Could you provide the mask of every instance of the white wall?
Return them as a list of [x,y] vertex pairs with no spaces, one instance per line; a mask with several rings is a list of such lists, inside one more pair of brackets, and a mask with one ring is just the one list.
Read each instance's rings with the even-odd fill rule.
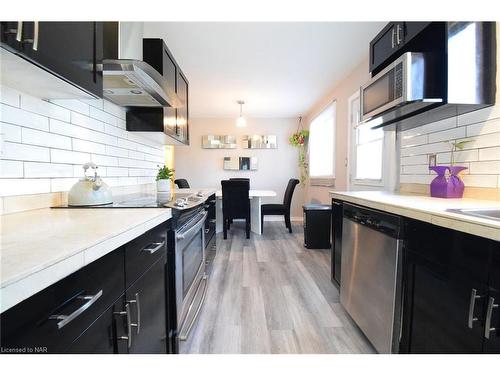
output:
[[[235,118],[211,118],[207,119],[190,119],[190,146],[175,146],[175,178],[186,178],[192,187],[215,187],[220,188],[220,181],[232,177],[250,177],[251,188],[258,189],[274,190],[279,195],[275,198],[266,198],[264,203],[281,203],[286,185],[290,178],[298,178],[299,174],[298,165],[298,150],[289,144],[288,139],[297,128],[297,119],[267,119],[251,118],[247,119],[247,128],[239,128],[235,127]],[[277,134],[278,148],[273,150],[250,150],[241,148],[241,137],[247,134]],[[223,171],[223,156],[257,156],[259,165],[257,171]],[[219,135],[233,135],[237,137],[238,148],[233,150],[215,149],[201,149],[201,137],[208,134]],[[292,217],[302,217],[303,196],[302,187],[298,186],[295,191],[292,204]]]
[[0,180],[0,197],[68,191],[83,173],[82,164],[92,161],[99,165],[99,173],[108,185],[116,187],[152,183],[155,179],[157,165],[163,165],[165,160],[163,147],[125,130],[125,110],[105,100],[60,100],[48,102],[4,86],[0,88],[0,125],[1,141]]

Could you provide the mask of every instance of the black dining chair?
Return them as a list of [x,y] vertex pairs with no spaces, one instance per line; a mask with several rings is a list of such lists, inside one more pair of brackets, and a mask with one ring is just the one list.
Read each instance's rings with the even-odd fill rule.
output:
[[298,179],[290,179],[289,181],[284,195],[283,204],[265,204],[261,206],[261,224],[262,232],[263,234],[264,222],[264,215],[284,215],[285,219],[285,224],[291,234],[292,230],[290,215],[290,209],[293,195],[296,185],[300,183]]
[[181,189],[186,188],[190,188],[190,186],[187,180],[185,179],[177,179],[173,182]]
[[222,202],[223,224],[223,235],[224,239],[227,239],[227,232],[230,226],[230,222],[234,219],[245,219],[246,229],[246,239],[250,238],[250,211],[249,188],[249,181],[226,180],[221,181],[222,189]]

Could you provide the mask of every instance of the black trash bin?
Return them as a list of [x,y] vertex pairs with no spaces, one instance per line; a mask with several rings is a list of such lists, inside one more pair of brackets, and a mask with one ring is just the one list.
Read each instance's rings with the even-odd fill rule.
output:
[[331,222],[331,206],[323,204],[307,204],[303,206],[303,210],[304,242],[304,247],[311,249],[331,249],[331,238],[330,234]]

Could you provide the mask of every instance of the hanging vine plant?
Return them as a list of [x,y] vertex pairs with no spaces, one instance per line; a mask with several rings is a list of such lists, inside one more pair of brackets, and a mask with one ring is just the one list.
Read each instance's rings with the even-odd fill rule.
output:
[[302,185],[305,185],[308,175],[307,144],[308,146],[309,131],[303,129],[302,122],[302,118],[301,115],[298,119],[298,125],[297,130],[289,139],[290,144],[295,147],[299,148],[299,153],[298,164],[300,171],[300,181]]

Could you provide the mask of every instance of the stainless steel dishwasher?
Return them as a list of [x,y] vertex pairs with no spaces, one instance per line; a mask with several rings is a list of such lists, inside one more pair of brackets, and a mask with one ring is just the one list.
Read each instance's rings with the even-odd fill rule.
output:
[[350,204],[344,203],[343,210],[341,277],[340,299],[343,306],[379,353],[397,353],[399,348],[401,317],[401,265],[402,261],[401,250],[401,217]]

